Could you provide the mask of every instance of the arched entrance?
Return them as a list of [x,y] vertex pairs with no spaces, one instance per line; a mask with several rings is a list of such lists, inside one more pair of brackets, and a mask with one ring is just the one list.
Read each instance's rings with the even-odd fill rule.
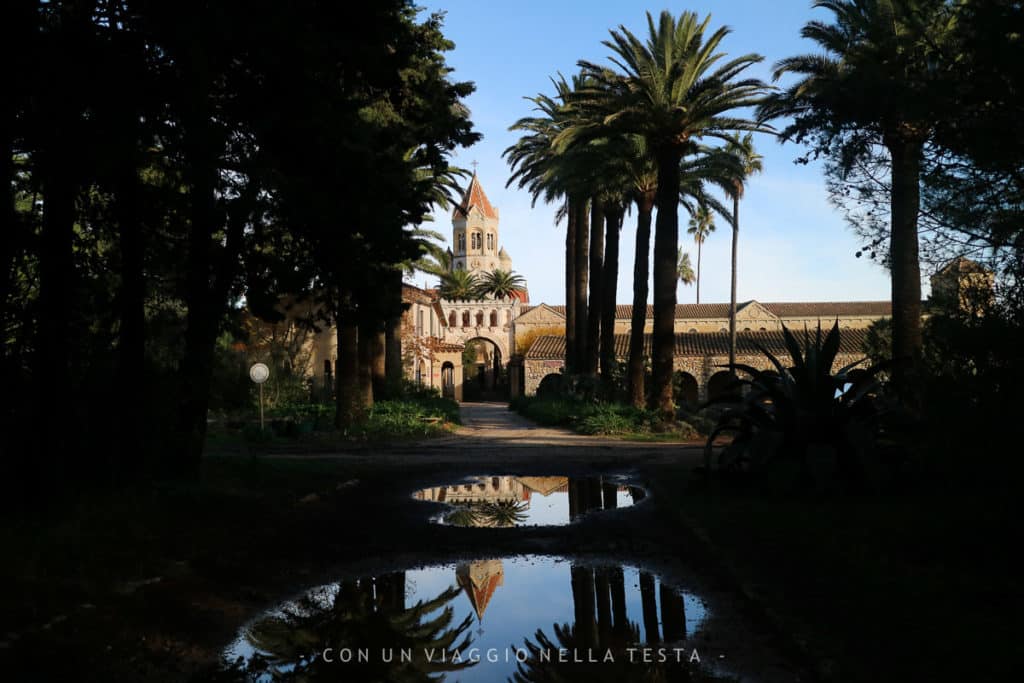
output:
[[455,399],[456,394],[455,390],[454,367],[453,362],[447,361],[442,364],[441,371],[442,393],[443,397]]
[[696,378],[690,373],[683,371],[676,371],[674,374],[674,393],[678,398],[678,402],[688,409],[693,409],[698,404],[698,384]]
[[507,398],[508,388],[507,378],[500,348],[496,343],[486,337],[476,337],[466,341],[463,356],[463,371],[464,375],[463,400],[497,400]]
[[726,371],[718,371],[708,379],[707,394],[709,400],[713,400],[721,397],[734,390],[731,386],[732,382],[732,378],[730,372]]

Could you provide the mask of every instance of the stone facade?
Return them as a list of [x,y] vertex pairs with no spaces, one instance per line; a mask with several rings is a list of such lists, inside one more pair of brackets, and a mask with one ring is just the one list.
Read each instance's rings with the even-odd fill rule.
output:
[[[683,374],[683,381],[692,380],[693,391],[690,401],[703,401],[713,397],[729,373],[725,366],[728,362],[728,335],[720,333],[676,333],[675,372]],[[547,375],[562,373],[564,366],[564,337],[546,336],[538,339],[524,358],[525,394],[534,395],[540,383]],[[788,357],[781,333],[770,331],[752,331],[737,333],[737,362],[762,370],[773,370],[773,366],[766,356],[755,348],[755,343],[764,347],[784,362]],[[861,349],[864,337],[864,330],[853,330],[843,334],[840,350],[833,364],[833,371],[865,357]],[[629,335],[616,335],[616,354],[619,360],[626,361]],[[650,335],[645,340],[645,347],[650,349]]]

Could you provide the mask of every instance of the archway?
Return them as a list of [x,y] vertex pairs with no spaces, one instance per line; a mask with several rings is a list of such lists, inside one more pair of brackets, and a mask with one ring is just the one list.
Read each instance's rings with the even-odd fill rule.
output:
[[732,383],[732,378],[730,372],[726,371],[718,371],[709,378],[707,388],[707,395],[709,400],[713,400],[729,394],[730,392],[735,393]]
[[463,400],[497,400],[507,397],[508,383],[500,347],[493,341],[485,337],[474,337],[466,341],[463,356]]
[[447,361],[442,364],[441,371],[442,395],[447,398],[455,398],[456,393],[455,390],[454,367],[453,362]]
[[688,372],[682,371],[676,371],[674,374],[674,393],[686,407],[691,409],[697,405],[698,401],[698,384],[696,378]]

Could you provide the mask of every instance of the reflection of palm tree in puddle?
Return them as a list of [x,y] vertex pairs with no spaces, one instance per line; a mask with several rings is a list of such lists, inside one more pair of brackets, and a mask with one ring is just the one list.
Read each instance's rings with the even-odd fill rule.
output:
[[[573,565],[570,570],[574,607],[574,624],[553,625],[554,640],[538,628],[533,641],[526,639],[525,646],[530,658],[520,664],[511,680],[517,683],[545,683],[581,681],[702,681],[719,680],[688,666],[685,657],[678,662],[670,649],[666,662],[644,661],[642,653],[631,657],[627,649],[645,645],[657,647],[661,641],[669,648],[679,646],[685,637],[685,615],[682,594],[664,584],[660,586],[664,639],[660,633],[654,577],[643,571],[640,575],[641,600],[646,639],[641,641],[639,625],[628,620],[623,569],[619,567],[587,567]],[[569,651],[560,659],[559,650]]]
[[506,501],[490,502],[469,502],[456,505],[444,518],[445,523],[454,526],[485,527],[511,527],[526,521],[528,504],[524,502]]
[[[459,661],[472,639],[467,632],[472,620],[471,615],[453,627],[454,610],[448,603],[460,593],[459,589],[453,586],[430,601],[421,601],[410,607],[405,607],[405,573],[401,572],[381,576],[342,581],[333,595],[325,591],[306,595],[277,614],[258,621],[247,630],[246,639],[257,652],[249,662],[245,673],[254,679],[291,680],[338,680],[342,672],[346,681],[433,681],[435,673],[462,669],[473,664],[467,660]],[[327,648],[332,648],[334,662],[325,661],[321,654]],[[340,663],[343,651],[352,653],[351,661]],[[369,654],[364,661],[359,661],[358,652],[365,649]],[[403,649],[412,654],[407,660],[400,657]],[[439,615],[427,617],[440,609]]]

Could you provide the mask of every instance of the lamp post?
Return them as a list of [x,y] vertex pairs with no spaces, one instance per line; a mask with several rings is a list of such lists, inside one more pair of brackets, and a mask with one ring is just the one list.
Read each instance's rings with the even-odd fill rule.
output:
[[264,429],[263,387],[263,385],[269,377],[269,370],[268,366],[262,363],[257,363],[251,366],[249,373],[250,379],[259,386],[259,405],[260,425],[261,433]]

